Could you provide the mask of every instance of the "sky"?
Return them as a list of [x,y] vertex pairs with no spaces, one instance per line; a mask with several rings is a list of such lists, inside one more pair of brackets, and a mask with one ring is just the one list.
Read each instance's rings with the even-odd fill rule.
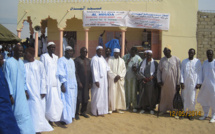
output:
[[[17,34],[16,29],[17,22],[17,18],[18,2],[20,0],[0,0],[0,24],[2,24],[6,27],[11,31],[16,34]],[[199,0],[199,10],[214,10],[215,13],[215,0]],[[29,37],[29,27],[28,23],[25,23],[21,33],[21,38],[24,38]]]

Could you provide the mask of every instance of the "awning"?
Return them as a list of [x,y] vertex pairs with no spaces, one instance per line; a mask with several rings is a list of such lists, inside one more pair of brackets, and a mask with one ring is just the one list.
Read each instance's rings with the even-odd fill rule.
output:
[[21,41],[21,39],[19,38],[13,33],[1,24],[0,25],[0,43],[17,43]]

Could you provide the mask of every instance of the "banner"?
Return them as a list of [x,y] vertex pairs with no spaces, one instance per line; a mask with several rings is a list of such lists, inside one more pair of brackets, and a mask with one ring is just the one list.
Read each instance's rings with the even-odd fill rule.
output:
[[125,26],[125,18],[128,12],[126,11],[91,11],[85,10],[87,11],[83,11],[83,26],[86,27],[114,27]]
[[170,14],[154,13],[138,12],[129,12],[126,18],[126,26],[129,27],[137,28],[152,29],[165,30],[169,30]]
[[84,11],[83,12],[83,26],[86,27],[120,27],[118,26],[127,27],[138,28],[149,29],[168,30],[169,30],[170,16],[170,14],[158,13],[138,12],[118,11],[99,11],[94,10],[92,11],[86,10]]

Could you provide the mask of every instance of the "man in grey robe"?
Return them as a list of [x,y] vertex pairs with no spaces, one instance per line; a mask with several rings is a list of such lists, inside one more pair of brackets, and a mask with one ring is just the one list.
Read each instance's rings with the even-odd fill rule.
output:
[[147,53],[146,60],[145,58],[141,64],[140,65],[137,74],[137,78],[139,81],[141,85],[141,91],[142,91],[140,95],[139,103],[138,104],[142,109],[140,112],[141,114],[144,113],[147,108],[149,108],[150,112],[150,114],[154,114],[154,109],[157,102],[158,95],[156,75],[157,75],[157,70],[158,64],[152,57],[152,52],[151,50],[147,50],[146,53]]
[[86,117],[84,118],[88,118],[90,117],[86,114],[89,97],[89,90],[92,86],[92,77],[91,68],[90,63],[91,65],[90,59],[86,57],[87,55],[87,51],[86,47],[82,47],[80,50],[80,56],[75,59],[76,73],[76,77],[78,85],[78,95],[77,99],[76,112],[75,119],[77,120],[81,119],[79,118],[79,108],[81,103],[81,113],[80,115]]
[[163,52],[164,52],[165,57],[162,58],[159,63],[157,73],[157,80],[160,87],[161,85],[161,93],[159,109],[160,109],[160,115],[164,114],[167,110],[173,110],[173,101],[176,91],[180,90],[180,62],[179,58],[176,57],[171,55],[171,49],[167,47],[165,47]]

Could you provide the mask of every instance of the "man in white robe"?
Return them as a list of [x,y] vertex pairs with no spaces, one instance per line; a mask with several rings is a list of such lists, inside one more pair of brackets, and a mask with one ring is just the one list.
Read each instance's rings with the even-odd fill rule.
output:
[[[196,90],[199,89],[202,83],[202,72],[201,63],[199,59],[194,58],[195,52],[195,50],[191,48],[188,52],[189,58],[186,59],[182,61],[181,68],[181,83],[182,93],[182,97],[184,108],[184,112],[190,111],[189,112],[195,111],[195,106],[196,102],[195,98],[196,94]],[[193,116],[188,115],[189,120],[193,120],[194,119]]]
[[91,65],[93,81],[93,86],[91,90],[91,110],[92,114],[96,116],[100,115],[104,116],[103,115],[108,113],[108,89],[107,74],[110,69],[105,59],[103,58],[102,53],[103,48],[102,46],[98,46],[96,49],[96,53],[98,53],[93,57],[91,61]]
[[137,84],[136,75],[136,71],[139,65],[142,60],[136,53],[137,53],[137,49],[136,47],[132,47],[129,54],[126,54],[123,58],[125,62],[126,66],[126,69],[125,84],[126,101],[127,111],[131,106],[132,103],[133,112],[137,112]]
[[53,42],[49,42],[47,47],[48,49],[48,53],[43,54],[40,59],[41,61],[44,65],[46,73],[46,86],[47,90],[46,99],[46,107],[45,114],[47,119],[51,122],[55,122],[60,121],[63,109],[63,104],[61,100],[61,94],[60,83],[58,78],[56,74],[57,72],[57,66],[58,56],[57,56],[54,54],[55,50],[55,43]]
[[204,115],[198,119],[202,120],[205,120],[208,116],[208,114],[211,107],[212,109],[212,116],[210,122],[213,123],[215,122],[215,60],[213,58],[213,51],[211,50],[207,50],[207,56],[208,60],[204,61],[203,65],[202,80],[202,85],[199,92],[197,100],[202,106],[204,113]]
[[44,98],[47,92],[46,89],[46,79],[45,69],[43,63],[39,61],[34,59],[35,50],[32,48],[28,48],[25,50],[25,54],[24,59],[25,59],[26,79],[26,83],[29,95],[28,103],[34,126],[36,132],[38,133],[48,131],[52,131],[53,129],[48,122],[45,117],[45,110],[43,106],[45,102],[45,98]]
[[[12,109],[18,125],[21,134],[33,134],[36,132],[35,131],[32,120],[27,100],[29,97],[26,84],[26,74],[25,67],[23,61],[18,57],[21,57],[23,54],[23,47],[20,45],[16,45],[14,49],[14,56],[6,60],[5,67],[5,77],[8,83],[8,85],[10,92],[10,98],[12,102]],[[14,128],[9,128],[12,129]]]
[[125,91],[124,84],[124,80],[126,73],[126,69],[124,60],[119,56],[120,54],[120,49],[116,48],[114,50],[114,57],[109,58],[108,63],[109,66],[112,73],[108,78],[109,87],[109,110],[114,111],[116,110],[118,113],[122,113],[124,112],[118,110],[125,110],[126,108]]
[[162,58],[159,63],[157,73],[157,79],[158,83],[161,88],[161,94],[159,107],[160,113],[160,115],[164,114],[167,110],[174,110],[173,107],[173,101],[176,91],[180,91],[180,62],[179,58],[176,57],[171,55],[171,51],[170,47],[165,47],[163,52],[164,52],[165,57]]
[[73,56],[73,51],[71,46],[67,46],[65,49],[65,56],[64,56],[58,60],[58,64],[57,75],[60,81],[61,85],[61,98],[64,106],[63,111],[61,118],[62,124],[67,123],[65,124],[69,124],[72,123],[72,119],[75,118],[76,107],[77,95],[77,85],[76,76],[75,72],[76,72],[74,61],[70,58]]

